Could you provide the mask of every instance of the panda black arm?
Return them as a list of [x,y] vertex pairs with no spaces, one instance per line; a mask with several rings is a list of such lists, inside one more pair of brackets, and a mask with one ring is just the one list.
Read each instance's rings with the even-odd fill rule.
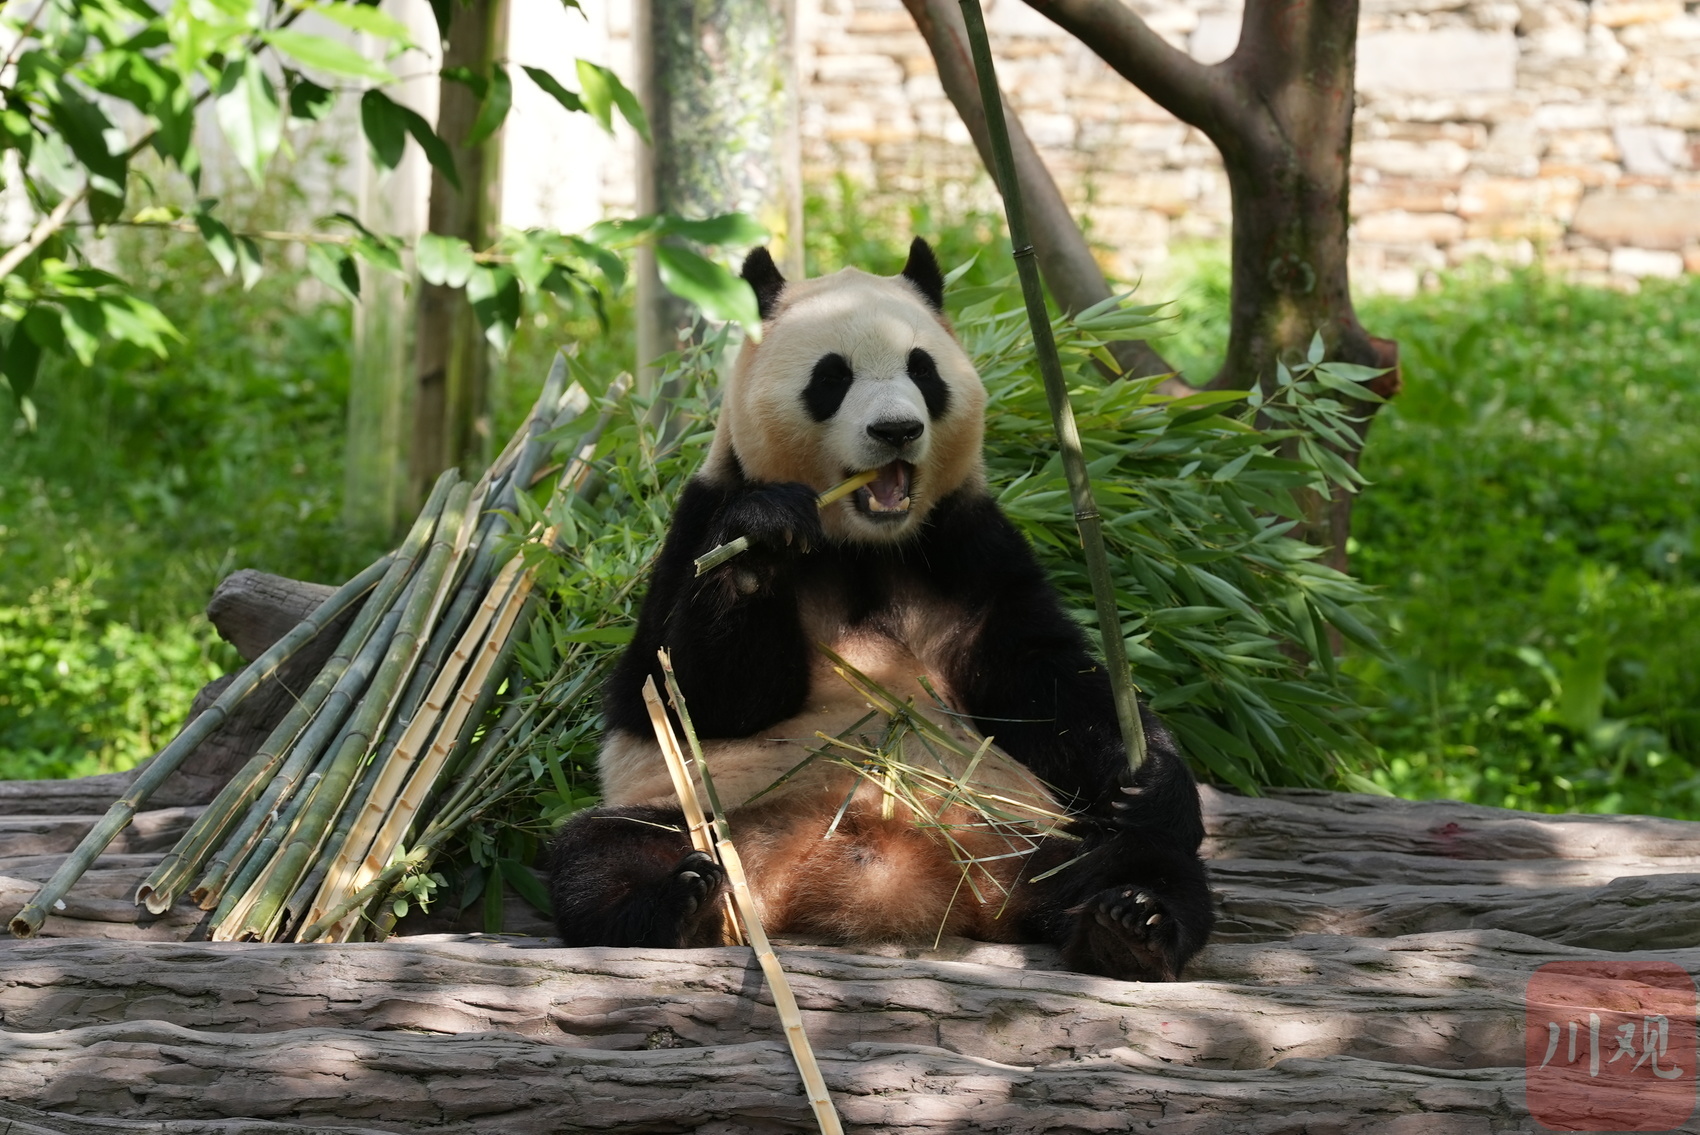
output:
[[[653,675],[661,686],[656,650],[667,648],[699,734],[706,738],[747,736],[789,717],[800,708],[807,693],[808,650],[799,619],[793,579],[795,558],[820,532],[813,492],[805,486],[744,483],[729,489],[694,477],[683,491],[644,600],[632,642],[622,656],[605,690],[604,709],[607,725],[646,737],[652,727],[641,695],[645,678]],[[698,579],[694,559],[737,535],[751,539],[749,551]]]
[[[1168,730],[1141,707],[1149,758],[1138,774],[1130,774],[1107,672],[1090,651],[1084,631],[1068,617],[1027,542],[990,498],[975,494],[941,502],[927,547],[927,563],[939,591],[967,602],[973,614],[970,636],[956,653],[949,686],[976,726],[1063,796],[1074,809],[1108,820],[1114,803],[1123,803],[1116,820],[1194,850],[1204,836],[1196,786]],[[1136,797],[1124,797],[1119,789],[1132,784],[1142,790]]]

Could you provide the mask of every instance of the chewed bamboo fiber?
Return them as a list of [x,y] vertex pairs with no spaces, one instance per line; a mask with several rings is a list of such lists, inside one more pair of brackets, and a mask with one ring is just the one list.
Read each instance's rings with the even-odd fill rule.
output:
[[[821,1073],[786,974],[770,944],[710,774],[666,650],[658,652],[670,700],[677,713],[712,812],[710,823],[715,837],[714,852],[725,871],[741,926],[770,986],[787,1041],[820,1131],[825,1135],[842,1135],[842,1126]],[[665,712],[656,713],[660,706],[651,678],[646,681],[645,696],[659,745],[666,760],[693,834],[704,814]]]

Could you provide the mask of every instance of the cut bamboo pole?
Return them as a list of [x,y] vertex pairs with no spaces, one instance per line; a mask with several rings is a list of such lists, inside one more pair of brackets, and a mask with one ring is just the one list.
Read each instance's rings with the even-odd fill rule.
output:
[[282,664],[376,585],[387,569],[392,558],[386,554],[329,597],[310,616],[249,665],[224,693],[158,754],[122,797],[116,801],[37,894],[10,921],[9,929],[15,937],[28,938],[40,929],[48,914],[132,818],[138,809],[204,739],[226,721],[230,713]]
[[1074,513],[1090,578],[1113,697],[1130,767],[1136,772],[1146,759],[1145,738],[1121,629],[1120,613],[1102,534],[1100,518],[1051,327],[1027,222],[1002,102],[979,0],[959,0],[986,116],[997,181],[1005,204],[1007,221],[1035,349],[1072,498]]
[[275,931],[284,903],[302,880],[318,847],[329,831],[371,745],[379,738],[422,648],[426,617],[440,600],[442,580],[450,565],[450,555],[471,487],[463,483],[452,489],[438,528],[443,529],[419,571],[418,587],[354,716],[352,729],[332,757],[327,770],[297,822],[288,844],[253,886],[254,900],[245,916],[215,931],[222,938],[255,938],[268,941]]
[[[326,753],[336,751],[347,732],[348,720],[378,666],[406,608],[417,589],[417,578],[410,580],[396,602],[384,612],[375,630],[363,645],[265,790],[208,864],[190,896],[203,908],[228,911],[230,904],[222,901],[229,890],[231,903],[241,896],[266,857],[276,850],[272,825],[280,811],[288,808],[304,778],[319,766]],[[256,852],[261,857],[251,870],[245,869]],[[214,922],[222,922],[222,915],[215,915]]]
[[[748,538],[740,536],[726,543],[717,546],[695,560],[695,575],[699,577],[746,551],[749,547]],[[820,494],[817,498],[817,507],[823,509],[877,479],[878,469],[857,474]]]
[[199,870],[216,846],[258,796],[338,684],[350,664],[409,577],[420,550],[424,548],[455,476],[452,472],[440,478],[419,518],[395,553],[386,572],[363,605],[332,657],[246,765],[225,785],[196,822],[138,890],[135,900],[157,915],[169,910],[182,886]]
[[[709,802],[719,858],[727,877],[746,935],[772,990],[776,1010],[784,1027],[786,1038],[822,1135],[842,1135],[842,1125],[819,1068],[788,978],[769,942],[730,833],[727,818],[716,793],[707,764],[666,651],[658,652],[668,693],[682,727]],[[676,784],[682,784],[681,802],[695,797],[687,775],[675,774]],[[670,735],[672,727],[663,716],[657,724],[658,738],[663,730]],[[671,746],[663,742],[663,752],[678,752],[676,739]],[[649,679],[649,689],[653,692],[653,679]]]
[[[454,695],[430,747],[416,763],[410,754],[418,750],[398,744],[367,801],[364,814],[344,845],[346,857],[340,856],[305,921],[321,922],[324,912],[335,900],[332,895],[361,889],[385,868],[412,824],[419,804],[442,768],[461,726],[502,654],[532,586],[533,574],[522,570],[522,557],[516,555],[501,573],[426,704]],[[336,927],[337,940],[344,940],[356,924],[346,919]],[[420,786],[417,792],[401,792],[399,785],[416,783]],[[422,743],[427,731],[421,728],[414,744]],[[377,825],[368,842],[363,842],[374,821]],[[467,678],[459,680],[463,667]]]

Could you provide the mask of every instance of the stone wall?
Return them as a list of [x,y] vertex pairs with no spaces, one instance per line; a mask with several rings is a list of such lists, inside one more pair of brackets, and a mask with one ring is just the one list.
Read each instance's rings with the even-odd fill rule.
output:
[[[1434,271],[1480,257],[1551,266],[1584,279],[1618,284],[1700,270],[1700,4],[1686,0],[1363,0],[1353,184],[1354,283],[1361,288],[1411,293]],[[1160,265],[1176,241],[1225,238],[1229,222],[1228,189],[1213,147],[1113,73],[1086,48],[1017,0],[991,0],[986,12],[1005,90],[1113,273],[1127,279]],[[994,204],[971,145],[941,88],[923,42],[898,0],[799,0],[805,178],[823,184],[841,174],[887,198],[926,191],[953,207]],[[1232,0],[1129,0],[1154,28],[1204,62],[1230,54],[1238,35],[1239,5]]]

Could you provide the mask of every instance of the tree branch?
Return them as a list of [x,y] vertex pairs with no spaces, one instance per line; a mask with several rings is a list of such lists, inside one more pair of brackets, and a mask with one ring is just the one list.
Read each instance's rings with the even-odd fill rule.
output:
[[1071,33],[1130,82],[1179,119],[1205,132],[1221,147],[1223,130],[1233,111],[1232,78],[1223,67],[1202,64],[1167,42],[1120,0],[1027,0],[1028,5]]
[[[1005,115],[1038,264],[1055,300],[1066,313],[1075,313],[1111,297],[1111,290],[1055,183],[1019,121],[1006,105]],[[986,169],[993,170],[989,133],[960,11],[952,0],[904,0],[936,63],[943,88],[968,129]],[[1145,342],[1128,340],[1108,344],[1124,376],[1135,377],[1174,373],[1175,368]]]

